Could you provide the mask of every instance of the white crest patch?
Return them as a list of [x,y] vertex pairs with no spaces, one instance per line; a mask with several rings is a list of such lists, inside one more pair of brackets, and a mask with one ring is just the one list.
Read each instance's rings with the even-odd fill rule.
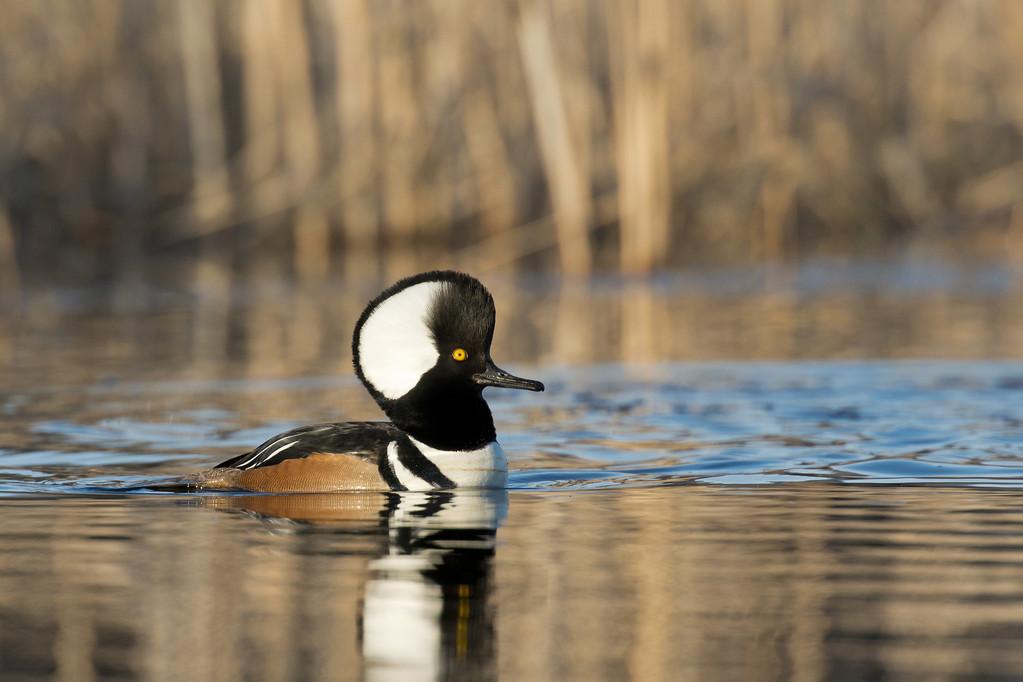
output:
[[376,307],[366,320],[361,329],[358,343],[360,367],[365,377],[385,397],[394,400],[406,394],[416,386],[422,375],[436,364],[438,353],[426,321],[433,302],[443,286],[443,282],[424,282],[409,287],[386,299]]

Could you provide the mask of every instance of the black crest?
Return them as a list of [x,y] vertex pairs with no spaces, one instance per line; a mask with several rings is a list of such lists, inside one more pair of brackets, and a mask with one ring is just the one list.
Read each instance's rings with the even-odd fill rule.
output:
[[444,275],[441,293],[435,301],[427,323],[439,349],[446,349],[450,346],[463,345],[471,352],[483,354],[489,351],[494,331],[496,311],[492,296],[479,281],[467,275],[450,271],[436,274]]

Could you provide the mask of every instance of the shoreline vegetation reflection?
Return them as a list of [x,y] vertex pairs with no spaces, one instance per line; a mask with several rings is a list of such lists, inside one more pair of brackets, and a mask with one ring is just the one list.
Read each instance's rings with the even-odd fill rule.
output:
[[357,614],[362,668],[365,679],[439,680],[444,679],[493,679],[496,667],[492,586],[493,561],[498,527],[507,514],[508,494],[503,490],[392,494],[325,494],[198,496],[199,506],[247,515],[260,520],[270,534],[296,536],[304,556],[347,554],[369,559],[360,574],[364,581],[355,591],[360,595]]
[[[644,279],[596,278],[580,281],[534,276],[484,278],[500,302],[494,346],[511,361],[553,366],[739,359],[768,360],[926,358],[1014,358],[1023,355],[1023,279],[1014,270],[933,263],[821,263],[780,270],[709,270]],[[0,365],[10,386],[92,382],[102,375],[113,379],[126,371],[134,378],[257,378],[347,374],[350,370],[350,333],[360,310],[382,281],[344,279],[309,288],[283,280],[263,279],[251,282],[213,310],[208,299],[169,284],[141,287],[132,306],[118,306],[118,289],[37,289],[10,301],[10,313],[0,320]]]
[[789,680],[794,669],[818,680],[910,675],[986,679],[1023,666],[1013,624],[1023,620],[1018,578],[1023,561],[1015,539],[1023,529],[1023,512],[1016,492],[939,488],[834,486],[821,484],[748,489],[706,488],[537,493],[512,492],[511,496],[411,495],[117,497],[0,498],[5,523],[0,544],[0,607],[6,626],[0,639],[5,671],[29,679],[51,670],[70,679],[274,679],[288,678],[373,679],[537,679],[553,672],[568,679],[702,679],[711,676]]

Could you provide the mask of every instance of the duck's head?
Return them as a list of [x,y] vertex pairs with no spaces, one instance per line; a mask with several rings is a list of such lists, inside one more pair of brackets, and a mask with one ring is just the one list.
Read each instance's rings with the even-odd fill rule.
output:
[[420,274],[397,282],[369,304],[356,324],[353,341],[353,359],[357,374],[376,401],[397,425],[429,445],[446,449],[467,449],[482,438],[493,440],[493,422],[482,396],[482,389],[491,386],[539,391],[545,390],[541,382],[516,377],[498,368],[490,355],[495,323],[495,308],[492,296],[479,281],[465,274],[449,271],[438,271]]

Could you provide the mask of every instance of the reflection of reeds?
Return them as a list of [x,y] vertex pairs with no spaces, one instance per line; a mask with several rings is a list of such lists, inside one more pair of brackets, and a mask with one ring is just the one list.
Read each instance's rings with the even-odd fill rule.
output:
[[[1017,568],[1022,556],[1014,533],[1022,523],[1014,491],[884,486],[834,488],[807,483],[794,487],[733,489],[702,486],[563,494],[514,492],[483,597],[490,601],[495,629],[475,632],[498,641],[476,650],[481,666],[505,679],[621,680],[820,679],[839,669],[874,676],[943,678],[1006,677],[1023,662],[1012,627],[1023,619]],[[0,599],[7,625],[0,651],[19,678],[201,680],[361,679],[367,662],[361,658],[366,584],[374,576],[370,562],[388,551],[387,526],[376,528],[353,508],[351,521],[325,508],[336,521],[314,525],[214,511],[246,507],[243,498],[191,500],[105,499],[4,500],[5,541],[0,551]],[[458,620],[424,610],[423,620],[446,633],[436,644],[454,653]],[[453,590],[444,594],[446,604],[468,608]],[[432,549],[433,566],[450,553]],[[424,583],[437,573],[422,569]]]
[[1023,11],[1015,0],[883,3],[794,0],[645,2],[524,0],[500,5],[442,0],[408,3],[314,0],[297,3],[80,0],[41,4],[5,3],[1,32],[0,183],[9,227],[0,221],[0,262],[6,287],[17,283],[11,258],[38,280],[59,271],[72,282],[106,274],[132,290],[166,260],[179,275],[193,258],[195,283],[218,301],[256,253],[269,253],[283,273],[314,284],[339,271],[358,279],[435,265],[555,267],[576,274],[610,267],[636,273],[694,262],[778,261],[815,253],[875,252],[906,238],[958,254],[1002,257],[1023,248],[1023,99]]
[[[493,356],[501,363],[584,364],[721,360],[927,358],[1019,358],[1023,347],[1023,287],[992,294],[949,291],[886,291],[884,287],[835,288],[818,291],[794,288],[751,293],[634,285],[612,289],[571,280],[559,289],[522,289],[514,279],[497,278],[490,283],[499,306]],[[69,315],[42,296],[33,296],[22,320],[0,318],[0,365],[9,388],[87,383],[108,375],[176,377],[350,375],[350,332],[366,301],[376,292],[368,287],[343,288],[332,281],[321,287],[271,285],[250,289],[223,313],[216,329],[200,334],[196,327],[209,321],[208,302],[156,313],[103,312],[92,309],[82,316]],[[259,273],[274,272],[275,261],[269,258],[252,264]],[[304,404],[296,412],[297,419],[311,408]],[[270,415],[285,409],[278,405],[267,408]],[[258,411],[266,408],[251,404],[245,411]]]

